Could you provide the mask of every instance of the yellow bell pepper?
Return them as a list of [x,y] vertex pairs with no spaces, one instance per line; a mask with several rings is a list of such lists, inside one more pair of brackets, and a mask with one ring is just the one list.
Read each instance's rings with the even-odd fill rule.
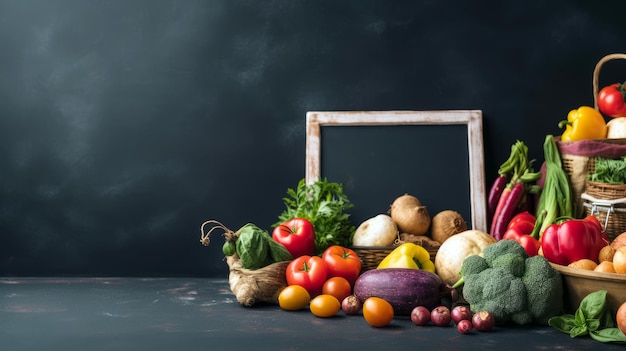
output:
[[561,121],[559,124],[559,128],[563,128],[565,125],[565,130],[561,136],[561,141],[576,141],[588,139],[599,139],[606,138],[607,132],[607,127],[605,119],[600,112],[589,106],[582,106],[577,109],[571,110],[568,114],[567,120]]
[[435,273],[435,264],[431,261],[429,252],[421,246],[413,243],[404,243],[396,248],[391,252],[381,261],[377,267],[378,269],[391,268],[403,268],[420,269]]

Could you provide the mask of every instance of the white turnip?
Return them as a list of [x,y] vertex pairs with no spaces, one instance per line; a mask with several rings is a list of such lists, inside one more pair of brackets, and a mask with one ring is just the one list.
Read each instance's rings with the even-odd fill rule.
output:
[[353,246],[392,246],[398,237],[398,228],[396,224],[390,216],[385,214],[380,214],[376,216],[368,219],[360,224],[356,230],[353,237]]

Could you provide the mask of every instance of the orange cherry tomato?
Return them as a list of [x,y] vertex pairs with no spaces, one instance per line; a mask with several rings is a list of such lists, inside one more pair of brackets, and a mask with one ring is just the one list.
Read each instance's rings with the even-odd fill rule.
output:
[[278,297],[279,305],[282,309],[291,311],[304,309],[309,303],[311,299],[309,294],[307,290],[303,287],[298,285],[289,285],[280,292]]
[[363,303],[362,309],[363,315],[368,324],[374,327],[383,327],[387,325],[392,321],[394,317],[394,313],[393,306],[387,301],[381,298],[377,297],[368,297]]
[[337,276],[330,278],[324,282],[322,289],[322,293],[325,294],[331,295],[335,297],[340,301],[341,301],[352,293],[352,288],[349,282],[346,278]]
[[320,294],[312,299],[310,302],[310,310],[315,316],[320,317],[329,317],[333,316],[340,310],[341,306],[339,300],[335,297],[331,295],[325,294]]

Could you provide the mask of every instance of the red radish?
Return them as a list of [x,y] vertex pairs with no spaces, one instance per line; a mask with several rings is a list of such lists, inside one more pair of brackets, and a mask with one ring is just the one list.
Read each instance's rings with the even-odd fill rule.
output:
[[448,326],[450,323],[452,319],[450,312],[450,310],[445,306],[439,306],[434,308],[431,312],[431,321],[437,326]]
[[525,186],[523,182],[517,182],[510,188],[506,188],[503,192],[497,206],[492,222],[490,234],[497,240],[501,240],[511,219],[512,219],[519,204],[525,193]]
[[421,326],[425,325],[429,323],[431,319],[431,312],[424,306],[417,306],[412,310],[410,318],[412,322],[416,325]]
[[359,299],[354,295],[350,295],[343,299],[341,304],[341,308],[347,316],[348,315],[354,315],[359,314],[359,313],[361,309],[362,305]]
[[497,205],[502,193],[506,187],[507,179],[506,175],[499,175],[494,181],[490,189],[488,196],[488,219],[491,221],[493,218]]
[[471,322],[468,320],[462,320],[457,323],[457,329],[460,333],[465,334],[469,334],[471,331],[473,327]]
[[456,305],[451,311],[451,316],[453,321],[458,324],[460,321],[465,320],[471,320],[472,316],[472,314],[470,310],[467,306],[463,305]]
[[491,313],[487,311],[479,311],[473,315],[472,319],[472,323],[475,329],[482,332],[490,331],[493,327],[495,323],[495,319]]

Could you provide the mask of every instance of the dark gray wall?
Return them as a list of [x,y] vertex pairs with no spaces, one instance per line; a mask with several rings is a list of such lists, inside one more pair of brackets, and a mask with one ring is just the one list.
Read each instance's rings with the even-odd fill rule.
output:
[[[126,1],[82,0],[1,0],[0,9],[0,276],[52,275],[189,276],[227,275],[219,236],[208,249],[199,244],[199,226],[205,219],[217,219],[234,229],[249,221],[268,228],[283,209],[282,196],[304,176],[305,113],[312,110],[388,110],[483,109],[487,183],[491,182],[516,139],[524,140],[534,158],[542,158],[541,145],[546,134],[559,134],[557,124],[573,107],[592,104],[591,78],[594,65],[605,54],[624,51],[626,42],[623,1],[598,2],[557,0],[499,1],[276,0],[272,1],[217,0],[134,0]],[[607,65],[603,75],[610,82],[626,79],[626,63]]]

